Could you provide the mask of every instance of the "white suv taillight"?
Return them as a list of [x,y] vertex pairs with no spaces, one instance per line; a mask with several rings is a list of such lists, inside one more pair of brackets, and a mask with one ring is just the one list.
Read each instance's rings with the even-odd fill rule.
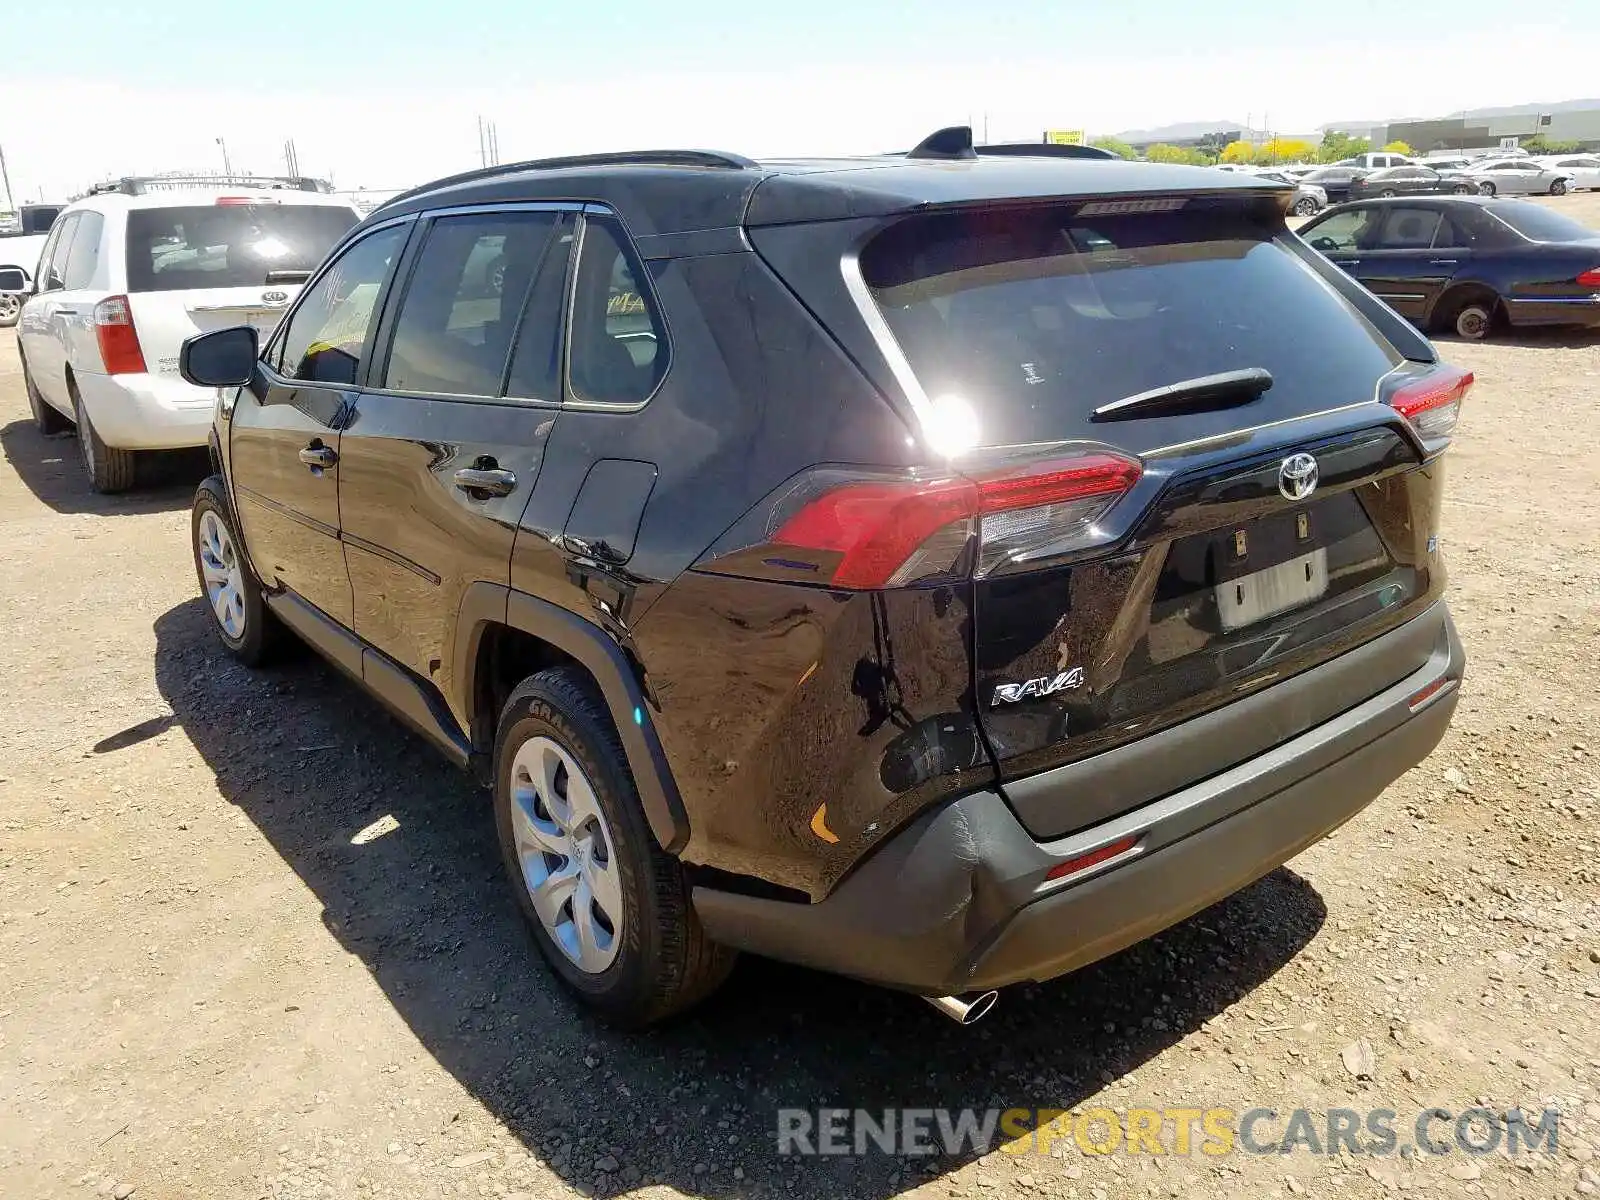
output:
[[1095,452],[993,474],[922,481],[863,481],[833,488],[805,505],[785,521],[771,539],[773,544],[840,554],[827,584],[838,588],[867,589],[902,586],[949,571],[976,532],[979,546],[973,574],[981,578],[1014,561],[1038,554],[1066,554],[1093,542],[1096,522],[1139,480],[1143,468],[1136,460],[1108,453]]
[[93,319],[102,360],[107,374],[144,374],[147,370],[127,295],[118,295],[101,300],[93,309]]
[[1459,420],[1462,403],[1474,383],[1474,373],[1447,366],[1442,366],[1422,377],[1399,387],[1387,397],[1387,403],[1405,418],[1425,444],[1441,443],[1448,440]]

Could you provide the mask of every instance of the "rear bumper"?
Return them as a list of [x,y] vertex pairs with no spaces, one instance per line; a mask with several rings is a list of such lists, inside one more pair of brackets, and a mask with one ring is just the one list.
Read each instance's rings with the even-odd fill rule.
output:
[[1514,326],[1549,325],[1573,325],[1589,327],[1600,327],[1600,293],[1587,297],[1560,298],[1516,297],[1509,298],[1505,306],[1509,322]]
[[205,446],[212,426],[215,391],[194,387],[179,379],[149,374],[110,375],[82,373],[74,375],[80,398],[96,431],[108,447],[123,449],[177,449]]
[[[893,987],[931,994],[953,994],[1057,976],[1101,959],[1189,916],[1265,875],[1366,807],[1395,778],[1425,757],[1442,737],[1454,709],[1466,656],[1447,617],[1428,661],[1417,671],[1336,717],[1222,773],[1068,837],[1040,843],[1030,836],[997,792],[976,792],[922,817],[887,842],[823,901],[811,905],[696,888],[695,908],[710,937],[731,946]],[[1053,884],[1045,878],[1051,867],[1132,835],[1138,845],[1094,868]],[[1271,690],[1317,687],[1319,670],[1308,671]],[[1158,755],[1166,732],[1147,739],[1149,752]],[[1434,683],[1442,685],[1424,701],[1412,699]]]

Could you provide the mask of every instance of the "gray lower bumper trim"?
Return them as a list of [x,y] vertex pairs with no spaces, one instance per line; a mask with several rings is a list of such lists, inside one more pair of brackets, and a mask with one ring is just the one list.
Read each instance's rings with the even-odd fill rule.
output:
[[[1465,656],[1449,621],[1427,665],[1355,708],[1213,778],[1057,842],[1035,842],[996,792],[976,792],[921,818],[890,840],[822,902],[809,905],[696,888],[693,903],[711,938],[742,949],[895,987],[932,994],[955,993],[1056,976],[1100,959],[1177,922],[1256,880],[1359,812],[1395,778],[1427,755],[1446,730],[1459,690],[1451,686],[1413,713],[1409,699],[1432,682],[1461,680]],[[1140,833],[1138,854],[1052,892],[1044,877],[1051,866],[1130,832]]]

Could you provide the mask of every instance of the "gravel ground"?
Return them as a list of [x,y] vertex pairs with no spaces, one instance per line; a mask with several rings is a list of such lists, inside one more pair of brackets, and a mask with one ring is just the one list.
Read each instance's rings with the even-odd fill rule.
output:
[[[1444,348],[1479,375],[1451,459],[1443,535],[1454,610],[1472,660],[1456,722],[1440,748],[1344,830],[1240,894],[1146,944],[1054,984],[1010,990],[987,1021],[964,1031],[910,998],[748,959],[716,1000],[683,1022],[647,1035],[619,1035],[577,1013],[541,969],[502,889],[484,796],[312,657],[260,675],[232,665],[211,639],[189,562],[188,501],[204,464],[177,455],[130,496],[106,500],[87,491],[71,436],[45,440],[31,428],[10,336],[0,335],[0,643],[10,648],[0,800],[0,1195],[22,1197],[719,1196],[1228,1197],[1423,1194],[1534,1197],[1594,1193],[1600,1132],[1600,703],[1600,464],[1600,338],[1554,335]],[[1068,1141],[1053,1154],[781,1159],[774,1151],[778,1108],[939,1106],[1398,1110],[1402,1144],[1413,1113],[1437,1105],[1455,1113],[1474,1106],[1562,1109],[1558,1153],[1421,1156],[1083,1154]],[[1600,228],[1600,194],[1561,202]]]

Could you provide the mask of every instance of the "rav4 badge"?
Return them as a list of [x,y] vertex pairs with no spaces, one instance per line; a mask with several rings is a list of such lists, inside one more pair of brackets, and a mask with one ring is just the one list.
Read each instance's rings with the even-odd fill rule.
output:
[[1012,703],[1028,698],[1037,698],[1047,696],[1063,690],[1076,688],[1084,684],[1085,670],[1080,666],[1071,668],[1053,676],[1045,676],[1029,679],[1021,683],[1006,683],[997,686],[991,699],[991,708],[1005,703]]

